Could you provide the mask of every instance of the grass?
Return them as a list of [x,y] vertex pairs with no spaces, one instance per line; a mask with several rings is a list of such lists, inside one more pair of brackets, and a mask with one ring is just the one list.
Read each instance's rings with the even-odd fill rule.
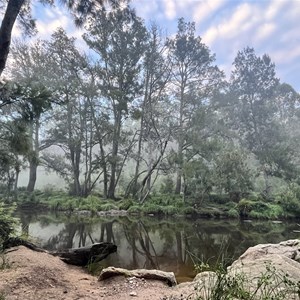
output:
[[0,253],[0,270],[2,270],[10,268],[10,264],[4,253],[2,253],[4,252]]
[[87,210],[93,213],[100,211],[121,210],[127,210],[129,214],[172,216],[197,216],[211,218],[233,218],[272,219],[276,219],[298,217],[300,210],[300,206],[299,202],[296,198],[296,194],[291,192],[284,196],[277,197],[273,202],[267,202],[257,195],[249,195],[249,198],[241,199],[238,203],[231,201],[228,197],[213,194],[203,202],[198,199],[191,196],[187,196],[184,201],[181,195],[167,194],[153,195],[148,197],[143,206],[134,199],[119,199],[118,201],[105,199],[99,194],[93,194],[85,198],[81,197],[70,196],[66,192],[50,190],[46,190],[43,192],[38,190],[30,194],[25,191],[20,191],[18,201],[18,206],[30,208],[38,208],[49,209],[55,211],[66,211],[71,212],[76,211]]
[[277,269],[273,266],[269,264],[266,264],[266,270],[260,274],[260,276],[254,281],[249,281],[246,273],[240,273],[233,275],[227,273],[224,268],[221,267],[214,272],[207,273],[196,282],[195,291],[196,289],[196,298],[191,295],[186,299],[209,300],[231,300],[235,299],[252,300],[269,300],[300,299],[300,281],[297,282],[290,279],[288,275]]

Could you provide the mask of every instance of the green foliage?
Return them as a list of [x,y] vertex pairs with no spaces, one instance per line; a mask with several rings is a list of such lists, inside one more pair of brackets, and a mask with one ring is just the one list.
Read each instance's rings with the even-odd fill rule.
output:
[[143,213],[150,214],[155,214],[160,215],[158,214],[163,214],[163,211],[162,206],[155,204],[151,203],[147,203],[141,208],[143,209]]
[[142,211],[142,207],[138,205],[134,205],[132,206],[128,209],[128,213],[131,214],[140,214]]
[[183,214],[186,215],[196,215],[198,212],[195,208],[191,207],[184,207],[182,210]]
[[167,205],[169,206],[162,206],[161,209],[163,214],[169,216],[175,215],[179,213],[181,211],[177,208],[179,207],[175,207],[171,205]]
[[132,206],[134,205],[134,201],[131,199],[126,199],[122,201],[121,202],[119,205],[119,209],[122,210],[127,210]]
[[112,203],[105,203],[101,205],[99,210],[102,211],[118,210],[119,210],[119,207],[116,205]]
[[[11,267],[11,265],[7,258],[5,254],[0,252],[0,270],[2,270],[7,269]],[[0,300],[1,298],[1,292],[0,294]]]
[[169,176],[168,176],[164,178],[161,185],[160,189],[160,193],[163,194],[172,194],[174,190],[174,184],[173,179]]
[[252,178],[252,173],[248,166],[247,162],[247,158],[246,154],[235,148],[235,149],[227,148],[229,149],[224,149],[216,159],[215,162],[215,167],[213,172],[213,176],[216,187],[221,191],[223,190],[229,195],[232,200],[236,201],[240,200],[241,195],[247,193],[253,189]]
[[[238,273],[234,275],[228,275],[223,268],[217,269],[215,273],[209,274],[207,280],[201,280],[197,282],[196,291],[196,300],[231,300],[235,299],[256,300],[278,300],[290,299],[299,299],[300,291],[300,281],[296,282],[290,279],[288,274],[286,274],[269,264],[266,264],[266,271],[262,272],[254,281],[250,282],[245,273]],[[208,268],[205,264],[204,268]]]
[[229,210],[227,214],[228,214],[228,217],[233,218],[238,218],[240,214],[239,213],[237,209],[233,208],[229,209]]
[[256,201],[245,199],[241,199],[237,205],[237,212],[238,210],[240,216],[243,217],[249,217],[259,219],[273,219],[280,218],[284,216],[284,212],[282,207],[280,205],[272,203],[268,203],[261,201]]
[[5,240],[12,234],[14,233],[15,227],[17,222],[15,218],[12,217],[12,213],[13,213],[15,207],[13,206],[9,207],[5,206],[1,201],[0,203],[0,250],[2,247],[2,245]]
[[285,211],[286,215],[291,216],[299,216],[300,212],[300,186],[294,183],[295,184],[290,184],[287,188],[283,189],[285,190],[277,196],[277,201]]

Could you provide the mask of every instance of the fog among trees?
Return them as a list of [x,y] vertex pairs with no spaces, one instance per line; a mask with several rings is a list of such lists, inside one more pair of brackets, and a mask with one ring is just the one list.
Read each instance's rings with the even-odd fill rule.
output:
[[86,197],[95,192],[101,193],[104,198],[115,199],[121,196],[132,197],[142,204],[154,193],[175,194],[200,200],[211,194],[226,195],[231,201],[238,201],[251,193],[255,193],[267,201],[271,201],[276,193],[299,185],[300,113],[300,97],[293,87],[283,82],[277,77],[275,64],[267,53],[261,56],[251,47],[240,49],[234,60],[230,78],[226,79],[224,72],[216,63],[214,54],[196,33],[195,24],[179,18],[177,34],[172,37],[164,37],[160,28],[153,24],[149,26],[128,6],[109,10],[98,8],[97,15],[87,19],[86,31],[83,38],[90,52],[84,53],[76,47],[75,39],[68,36],[63,28],[56,30],[49,40],[15,41],[11,47],[11,63],[6,69],[7,79],[1,78],[0,176],[2,188],[12,195],[18,188],[18,178],[22,168],[27,168],[29,172],[27,191],[34,192],[37,178],[37,169],[41,167],[60,176],[71,195]]

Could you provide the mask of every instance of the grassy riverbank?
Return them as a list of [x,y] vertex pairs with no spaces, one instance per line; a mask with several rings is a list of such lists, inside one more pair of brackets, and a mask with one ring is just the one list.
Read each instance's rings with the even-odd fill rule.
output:
[[[232,201],[228,197],[213,194],[200,200],[192,197],[183,197],[179,195],[166,194],[162,194],[149,197],[145,202],[141,204],[133,199],[120,198],[116,200],[111,200],[105,199],[99,194],[91,195],[85,198],[71,196],[62,191],[47,190],[30,193],[21,190],[15,198],[12,197],[5,201],[15,202],[20,208],[43,209],[55,211],[67,211],[71,212],[78,211],[88,211],[92,213],[114,211],[127,211],[128,214],[143,215],[161,215],[172,216],[176,215],[189,216],[194,216],[210,218],[238,218],[263,219],[278,219],[297,218],[300,214],[300,202],[298,198],[299,191],[294,191],[290,190],[275,197],[271,201],[267,201],[260,196],[253,194],[246,197],[236,202]],[[2,197],[4,201],[6,197]]]

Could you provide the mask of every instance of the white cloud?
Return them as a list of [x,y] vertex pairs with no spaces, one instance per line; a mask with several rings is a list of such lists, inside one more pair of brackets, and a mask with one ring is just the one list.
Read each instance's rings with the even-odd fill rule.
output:
[[225,4],[225,0],[213,0],[215,1],[203,0],[205,1],[201,1],[195,6],[193,14],[193,20],[197,23],[201,23],[203,22],[213,14]]
[[263,24],[257,28],[257,33],[255,37],[255,41],[258,42],[262,41],[268,38],[274,33],[277,28],[276,24],[272,23],[266,23],[264,24]]
[[163,2],[165,9],[164,14],[165,12],[165,17],[170,20],[172,20],[176,18],[177,17],[176,10],[176,0],[163,0]]
[[279,16],[282,12],[284,7],[290,0],[271,0],[273,1],[269,1],[269,5],[264,15],[267,20],[273,20]]
[[71,21],[67,16],[61,16],[61,17],[55,20],[49,22],[45,21],[44,22],[39,20],[36,22],[38,33],[39,31],[39,36],[43,37],[44,38],[52,34],[58,27],[67,28]]
[[236,8],[231,17],[227,19],[228,15],[222,22],[215,26],[210,27],[203,35],[203,39],[207,44],[212,45],[216,40],[220,38],[224,40],[229,40],[235,38],[241,34],[244,34],[244,31],[251,28],[256,19],[255,14],[256,7],[247,3],[243,3]]

